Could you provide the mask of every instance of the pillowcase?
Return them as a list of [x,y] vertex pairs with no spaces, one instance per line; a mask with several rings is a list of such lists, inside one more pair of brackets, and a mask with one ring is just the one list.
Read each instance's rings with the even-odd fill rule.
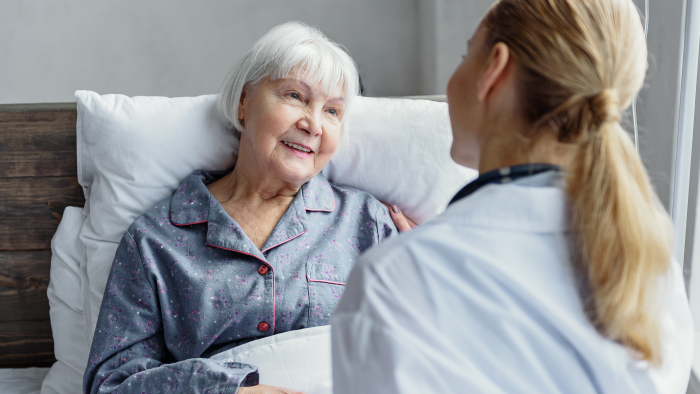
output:
[[259,384],[281,387],[307,394],[332,394],[332,366],[331,357],[330,326],[320,326],[277,334],[252,341],[225,352],[214,355],[212,359],[223,361],[231,361],[255,365],[259,371]]
[[82,285],[87,284],[81,271],[84,254],[84,248],[79,238],[79,234],[85,220],[81,207],[67,207],[51,243],[52,253],[49,284],[47,293],[50,307],[50,317],[54,341],[54,352],[57,360],[51,368],[42,386],[42,394],[63,393],[76,393],[82,391],[82,377],[88,361],[89,348],[84,336],[83,296],[80,290]]
[[[172,194],[182,179],[196,169],[219,170],[229,168],[234,164],[238,146],[234,133],[226,129],[216,113],[216,95],[183,98],[139,97],[130,98],[122,95],[98,95],[94,92],[78,91],[75,96],[78,106],[77,138],[78,150],[78,179],[85,192],[87,218],[79,236],[86,249],[88,290],[84,297],[85,333],[87,342],[91,343],[99,309],[112,261],[123,233],[136,217],[159,201]],[[476,172],[454,164],[449,157],[451,134],[446,103],[405,99],[383,99],[358,97],[347,115],[347,140],[323,172],[329,180],[368,191],[384,202],[398,205],[414,221],[421,223],[439,214],[454,194],[465,184],[476,177]]]
[[87,218],[79,236],[85,246],[87,261],[86,272],[88,283],[84,296],[85,334],[87,342],[91,343],[105,286],[118,243],[129,225],[143,212],[171,194],[185,177],[198,168],[217,170],[229,168],[234,164],[239,140],[223,126],[216,112],[217,95],[177,98],[153,97],[128,97],[121,95],[100,95],[87,91],[77,91],[75,95],[78,109],[77,128],[78,181],[82,185],[86,198],[85,211]]
[[420,224],[442,213],[453,196],[467,183],[477,177],[477,171],[460,166],[453,162],[449,154],[452,141],[451,127],[446,103],[423,100],[358,97],[348,113],[347,124],[347,141],[336,153],[322,173],[330,181],[355,187],[370,193],[383,202],[398,205],[405,215]]
[[53,364],[45,378],[41,384],[41,394],[71,394],[82,393],[82,383],[84,371],[78,372],[61,361],[59,360]]

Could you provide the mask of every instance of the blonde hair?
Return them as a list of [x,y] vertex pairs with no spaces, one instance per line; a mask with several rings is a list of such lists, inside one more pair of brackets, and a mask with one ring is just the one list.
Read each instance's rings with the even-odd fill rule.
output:
[[555,129],[559,141],[576,147],[576,157],[568,169],[567,186],[572,208],[573,235],[577,250],[573,260],[579,274],[585,277],[590,296],[583,303],[590,320],[603,335],[627,347],[637,357],[658,366],[661,362],[660,330],[655,301],[659,288],[659,276],[667,271],[670,263],[672,230],[668,215],[661,206],[630,138],[620,125],[620,112],[630,105],[633,97],[642,87],[647,66],[647,51],[639,14],[632,0],[502,0],[493,5],[482,22],[486,30],[486,49],[501,41],[507,45],[517,63],[519,97],[524,118],[540,130]]

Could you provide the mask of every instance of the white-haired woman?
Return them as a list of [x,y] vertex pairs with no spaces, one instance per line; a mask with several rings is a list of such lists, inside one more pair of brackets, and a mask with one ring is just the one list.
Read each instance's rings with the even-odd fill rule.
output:
[[646,68],[646,47],[639,15],[632,0],[504,0],[494,3],[468,44],[468,52],[446,88],[454,137],[451,156],[457,163],[479,169],[480,177],[457,194],[444,214],[414,231],[384,243],[361,257],[349,278],[348,287],[333,319],[334,393],[686,393],[693,348],[692,322],[678,264],[672,261],[670,220],[656,197],[634,145],[619,123],[620,115],[643,85]]
[[84,393],[195,393],[288,393],[287,389],[257,385],[258,373],[255,365],[219,362],[209,357],[252,340],[282,332],[327,324],[342,293],[347,275],[358,254],[396,232],[387,208],[366,192],[329,183],[320,173],[334,153],[343,132],[343,118],[358,89],[358,73],[350,56],[316,29],[294,22],[277,26],[259,40],[234,69],[221,91],[220,106],[224,116],[241,135],[236,167],[224,172],[198,171],[187,177],[171,196],[137,218],[125,233],[117,252],[102,303],[84,381]]

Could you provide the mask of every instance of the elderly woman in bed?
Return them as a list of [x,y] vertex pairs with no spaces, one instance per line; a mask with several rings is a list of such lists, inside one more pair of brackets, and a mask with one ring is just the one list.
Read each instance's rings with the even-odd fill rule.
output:
[[256,366],[210,360],[211,356],[247,342],[277,333],[327,324],[341,296],[347,274],[359,254],[397,231],[387,208],[366,192],[329,183],[320,173],[335,152],[343,131],[343,117],[358,89],[358,75],[352,58],[317,30],[298,23],[288,23],[275,28],[258,41],[233,71],[219,99],[223,114],[242,135],[236,167],[229,172],[198,171],[187,177],[170,197],[138,217],[123,236],[106,287],[84,381],[84,393],[200,392],[205,393],[287,393],[288,389],[257,385],[258,374]]

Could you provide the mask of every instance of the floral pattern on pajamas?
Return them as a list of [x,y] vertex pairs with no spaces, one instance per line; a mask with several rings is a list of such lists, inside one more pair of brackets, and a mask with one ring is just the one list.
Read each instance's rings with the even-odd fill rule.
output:
[[209,357],[247,342],[277,333],[328,324],[343,292],[346,277],[360,253],[397,232],[386,207],[366,192],[330,183],[320,174],[303,186],[260,250],[259,250],[205,187],[228,172],[197,171],[185,179],[171,197],[161,202],[137,218],[125,233],[117,251],[104,294],[84,381],[84,393],[234,393],[241,387],[258,384],[258,369],[253,365],[213,361]]

